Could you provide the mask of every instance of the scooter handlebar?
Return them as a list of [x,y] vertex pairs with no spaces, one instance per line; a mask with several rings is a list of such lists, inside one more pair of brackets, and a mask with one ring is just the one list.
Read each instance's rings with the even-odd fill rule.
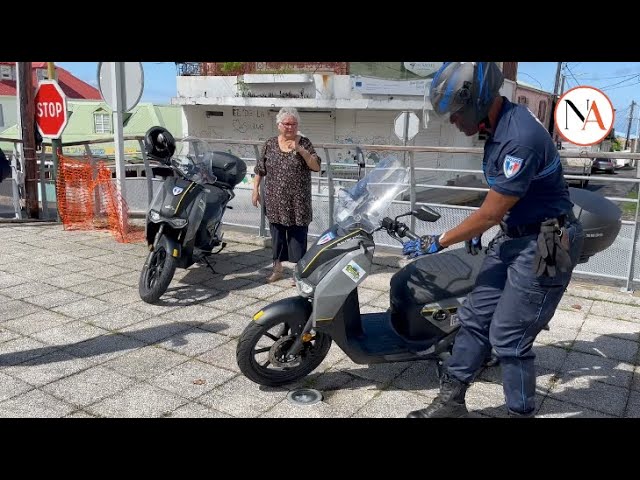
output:
[[411,240],[415,240],[419,238],[419,236],[417,235],[412,231],[404,224],[402,224],[402,229],[398,231],[398,235],[401,237],[406,237],[410,239]]
[[387,232],[387,233],[393,237],[406,237],[412,240],[418,239],[420,237],[414,233],[407,225],[402,222],[396,221],[388,217],[382,219],[381,225]]

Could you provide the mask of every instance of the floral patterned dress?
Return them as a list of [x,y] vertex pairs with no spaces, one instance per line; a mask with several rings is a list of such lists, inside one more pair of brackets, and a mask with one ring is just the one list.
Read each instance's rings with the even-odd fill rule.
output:
[[[254,172],[264,178],[265,184],[264,197],[265,212],[269,222],[289,226],[308,226],[312,220],[311,185],[311,171],[302,156],[296,152],[284,152],[279,148],[278,137],[273,137],[265,141],[262,155],[257,161]],[[306,149],[310,154],[315,154],[320,164],[320,160],[310,140],[302,135],[299,141],[299,145]]]

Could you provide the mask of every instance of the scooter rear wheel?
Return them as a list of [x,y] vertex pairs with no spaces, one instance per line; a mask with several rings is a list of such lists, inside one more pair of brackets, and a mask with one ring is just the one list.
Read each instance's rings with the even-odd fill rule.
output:
[[160,297],[164,294],[170,283],[174,275],[177,265],[177,259],[170,254],[169,249],[169,244],[164,234],[159,240],[157,246],[150,255],[141,272],[139,280],[139,294],[141,299],[146,302],[152,304],[158,301]]
[[312,339],[305,343],[301,351],[294,358],[286,358],[285,354],[288,348],[292,345],[295,338],[291,333],[291,329],[285,317],[276,317],[263,323],[251,322],[245,329],[239,339],[236,354],[237,363],[242,373],[252,381],[261,385],[273,387],[291,383],[305,376],[317,368],[328,353],[332,340],[329,335],[317,331]]

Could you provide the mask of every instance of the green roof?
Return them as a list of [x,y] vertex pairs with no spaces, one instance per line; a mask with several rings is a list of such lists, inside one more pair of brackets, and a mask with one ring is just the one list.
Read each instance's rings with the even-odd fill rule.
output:
[[[180,105],[154,105],[150,103],[139,103],[129,114],[125,114],[125,120],[123,130],[123,136],[141,136],[152,126],[158,125],[166,128],[177,137],[182,136],[182,109]],[[62,143],[109,138],[114,134],[94,133],[94,113],[102,112],[111,115],[111,108],[104,101],[67,101],[67,107],[70,114],[68,122],[62,135]],[[21,139],[17,124],[5,130],[0,132],[0,137]],[[0,148],[10,150],[13,146],[6,142],[0,142]],[[135,142],[128,142],[127,147],[134,147]],[[45,139],[46,143],[50,139]]]

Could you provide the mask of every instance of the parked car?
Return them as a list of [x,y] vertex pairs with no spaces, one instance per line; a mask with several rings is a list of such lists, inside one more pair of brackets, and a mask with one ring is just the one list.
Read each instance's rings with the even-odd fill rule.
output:
[[621,159],[619,158],[614,160],[616,170],[617,169],[622,169],[633,168],[633,160],[631,159]]
[[614,173],[615,168],[615,164],[613,159],[607,158],[594,158],[591,169],[592,173],[597,172],[603,172],[611,174]]
[[[592,172],[592,160],[587,157],[562,157],[561,161],[563,168],[564,175],[572,175],[576,176],[589,177]],[[570,185],[581,188],[586,188],[589,183],[589,179],[566,179]]]

